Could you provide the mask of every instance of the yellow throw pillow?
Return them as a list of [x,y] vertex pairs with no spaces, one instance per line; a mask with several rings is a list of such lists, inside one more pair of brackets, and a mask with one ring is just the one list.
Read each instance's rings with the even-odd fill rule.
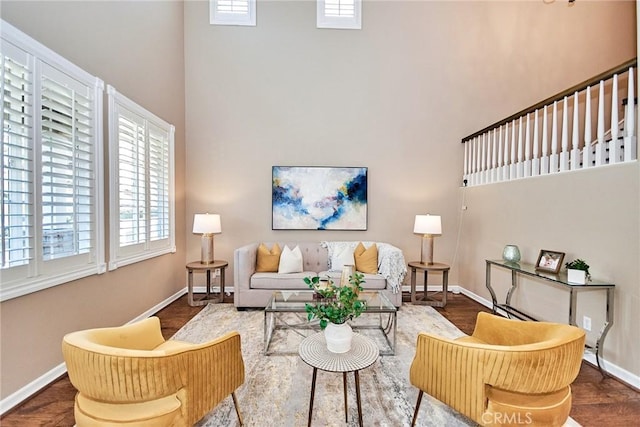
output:
[[374,274],[378,274],[377,265],[378,253],[376,244],[372,244],[369,248],[365,249],[364,245],[360,242],[357,246],[354,252],[355,264],[356,270],[362,273]]
[[262,242],[258,248],[257,253],[256,272],[278,272],[279,262],[280,261],[281,249],[276,242],[270,251]]

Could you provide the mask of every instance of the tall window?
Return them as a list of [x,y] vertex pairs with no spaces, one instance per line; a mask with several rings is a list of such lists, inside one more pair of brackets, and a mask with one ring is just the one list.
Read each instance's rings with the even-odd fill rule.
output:
[[0,153],[0,177],[2,193],[0,216],[0,247],[1,301],[93,274],[104,272],[102,186],[102,100],[103,82],[87,73],[2,20],[2,41],[0,57],[2,116],[2,149]]
[[352,29],[361,29],[362,11],[362,0],[317,0],[317,28]]
[[116,91],[113,87],[108,86],[107,90],[109,99],[109,115],[110,187],[110,210],[111,214],[110,227],[110,270],[128,264],[171,252],[175,252],[174,187],[174,127],[146,110]]

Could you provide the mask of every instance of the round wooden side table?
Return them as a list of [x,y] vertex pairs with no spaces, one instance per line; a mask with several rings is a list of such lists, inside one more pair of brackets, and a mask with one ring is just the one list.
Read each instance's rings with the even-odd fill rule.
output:
[[[228,265],[228,262],[223,260],[216,260],[211,263],[204,264],[199,261],[190,262],[186,266],[188,273],[188,304],[191,306],[198,306],[207,304],[210,302],[223,302],[224,298],[225,276],[225,271]],[[194,300],[193,293],[193,271],[200,272],[206,272],[206,295],[198,300]],[[219,282],[220,288],[220,292],[217,297],[213,297],[214,294],[211,289],[211,272],[216,270],[218,268],[220,272]]]
[[345,422],[348,422],[347,389],[347,372],[354,372],[359,425],[363,426],[359,376],[359,370],[369,367],[376,361],[379,355],[379,349],[373,340],[358,333],[354,333],[351,350],[345,353],[333,353],[328,350],[323,331],[309,336],[302,341],[299,347],[299,354],[302,360],[313,368],[311,392],[308,422],[308,426],[311,426],[316,381],[318,369],[330,372],[343,372],[343,389],[345,408]]
[[[418,261],[413,261],[408,263],[411,273],[410,286],[411,284],[411,303],[427,305],[438,307],[445,307],[447,302],[448,284],[448,274],[450,269],[449,265],[441,263],[425,264]],[[427,297],[428,272],[441,272],[443,277],[442,280],[442,299],[439,301]],[[417,299],[416,292],[416,273],[418,269],[424,272],[423,283],[424,291],[424,295],[422,299]]]

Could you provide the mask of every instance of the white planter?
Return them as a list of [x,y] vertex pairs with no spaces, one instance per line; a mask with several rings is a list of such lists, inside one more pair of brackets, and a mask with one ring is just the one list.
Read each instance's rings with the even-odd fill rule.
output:
[[324,331],[326,341],[328,350],[334,353],[343,353],[348,352],[351,348],[353,333],[351,326],[346,323],[340,324],[328,323]]
[[585,284],[587,283],[586,278],[586,272],[582,270],[571,269],[567,269],[567,278],[568,282],[579,284]]

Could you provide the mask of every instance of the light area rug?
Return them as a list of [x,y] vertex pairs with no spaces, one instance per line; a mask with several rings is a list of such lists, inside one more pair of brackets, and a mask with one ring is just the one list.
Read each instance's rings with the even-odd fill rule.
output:
[[[260,310],[237,311],[232,304],[209,304],[174,335],[174,339],[197,343],[209,341],[229,331],[238,331],[241,336],[242,350],[245,367],[245,382],[236,392],[245,426],[307,426],[312,374],[312,368],[295,355],[263,355],[264,339],[264,312]],[[419,391],[409,383],[409,368],[414,356],[417,334],[422,331],[433,333],[446,337],[453,338],[465,335],[432,307],[404,304],[397,314],[397,343],[395,356],[382,356],[370,367],[359,372],[364,426],[409,426]],[[352,374],[348,374],[348,419],[346,423],[342,390],[342,374],[318,371],[312,422],[312,426],[358,426],[354,378]],[[416,425],[423,426],[468,426],[477,424],[425,393]],[[239,425],[231,397],[228,397],[201,420],[196,426],[235,426]],[[273,337],[271,350],[296,350],[303,337],[291,331],[280,332]],[[369,330],[363,332],[378,341],[382,337]],[[566,425],[579,425],[572,420]]]

